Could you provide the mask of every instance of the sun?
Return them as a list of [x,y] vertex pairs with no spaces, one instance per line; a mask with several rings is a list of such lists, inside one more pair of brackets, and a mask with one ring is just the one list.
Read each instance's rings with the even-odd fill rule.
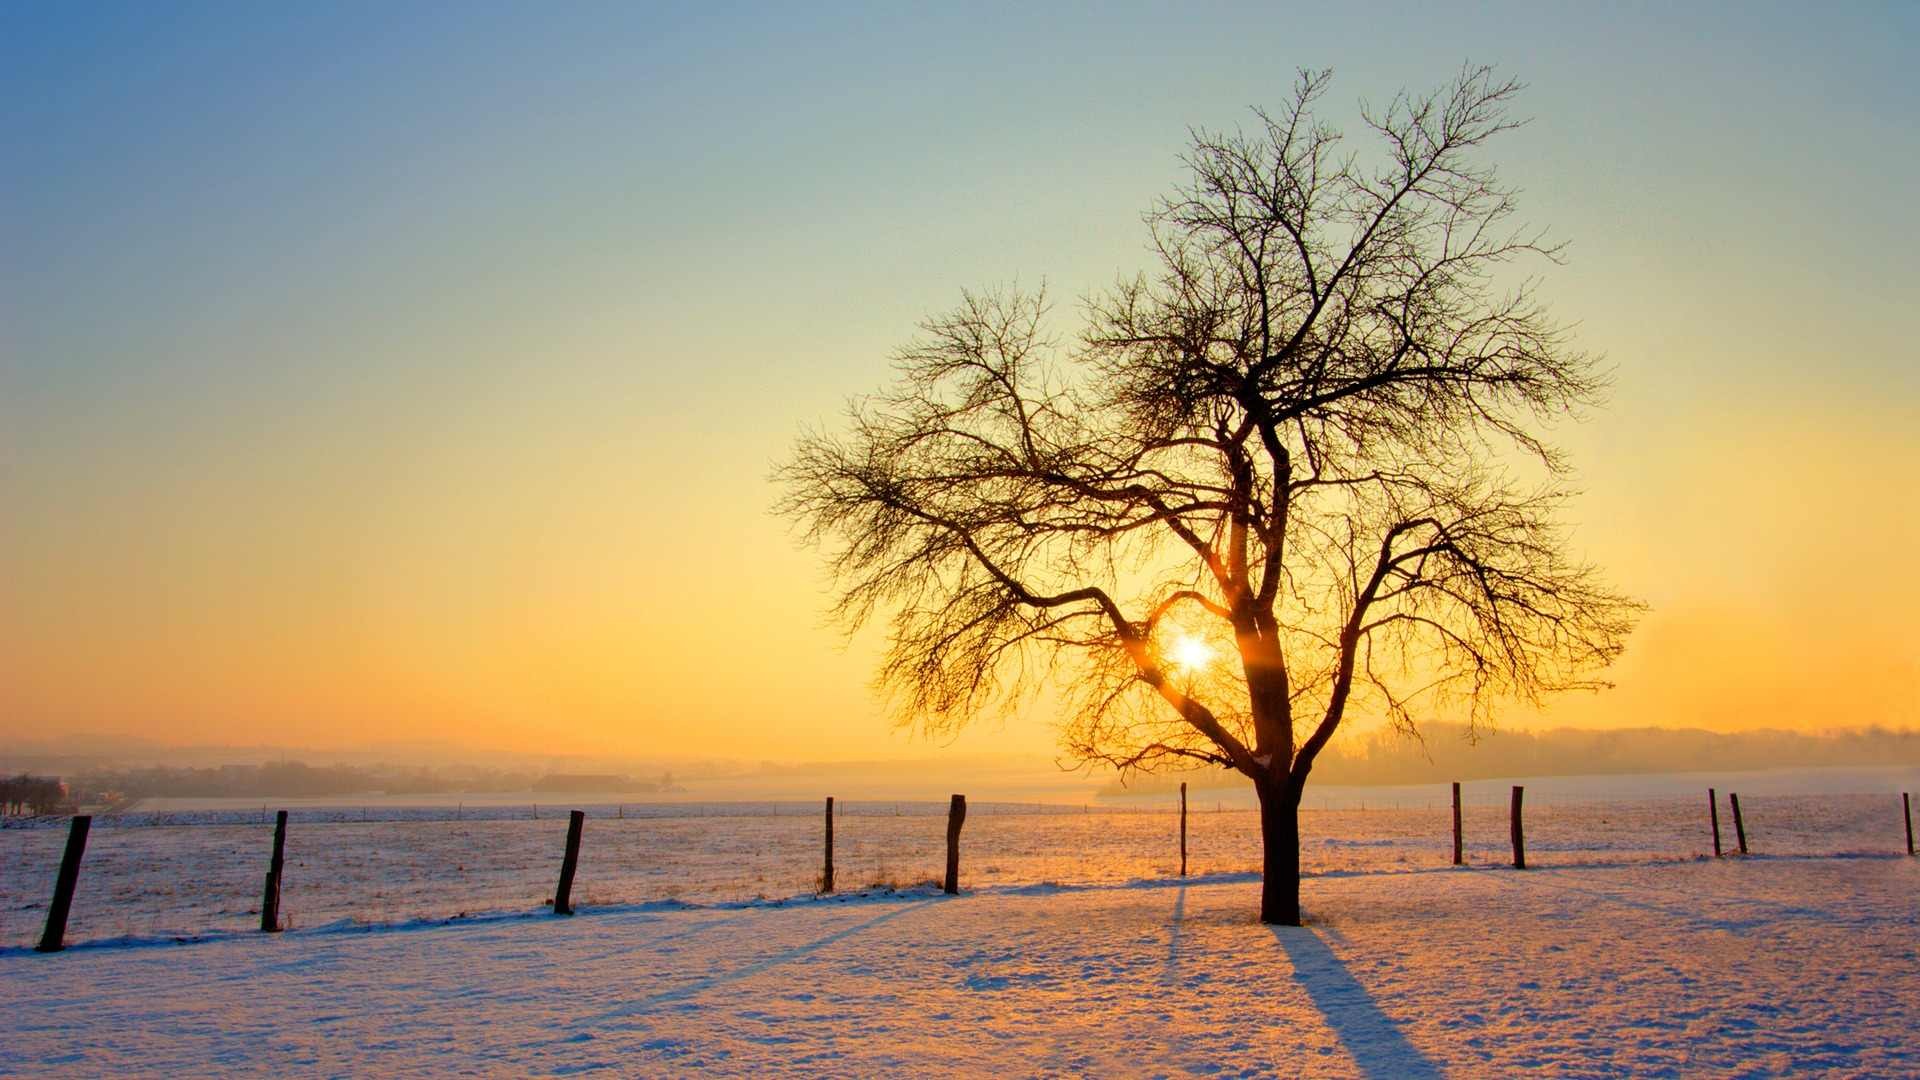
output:
[[1214,658],[1215,650],[1202,639],[1182,634],[1175,638],[1166,653],[1175,666],[1190,675],[1207,666]]

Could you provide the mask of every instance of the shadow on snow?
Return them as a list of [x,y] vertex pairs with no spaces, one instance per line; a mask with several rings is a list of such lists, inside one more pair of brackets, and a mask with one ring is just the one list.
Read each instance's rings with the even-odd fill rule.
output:
[[1362,1074],[1371,1078],[1439,1078],[1442,1074],[1438,1067],[1409,1042],[1351,974],[1315,930],[1303,927],[1268,927],[1289,958],[1297,980],[1351,1055]]

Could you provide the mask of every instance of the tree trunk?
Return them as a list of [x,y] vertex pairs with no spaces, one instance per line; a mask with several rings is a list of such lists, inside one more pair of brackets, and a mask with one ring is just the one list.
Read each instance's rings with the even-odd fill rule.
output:
[[1300,849],[1298,829],[1299,792],[1286,778],[1255,781],[1260,803],[1264,859],[1262,884],[1261,921],[1268,924],[1300,926]]

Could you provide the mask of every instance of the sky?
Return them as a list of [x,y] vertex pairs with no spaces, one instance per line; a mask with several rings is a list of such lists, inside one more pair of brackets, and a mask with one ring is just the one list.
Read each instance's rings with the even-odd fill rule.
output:
[[877,637],[844,640],[823,621],[829,582],[771,507],[770,472],[799,432],[887,381],[890,352],[967,288],[1043,280],[1065,305],[1147,265],[1141,212],[1178,182],[1189,127],[1229,128],[1282,101],[1299,67],[1334,69],[1327,116],[1352,132],[1357,102],[1436,86],[1472,60],[1528,83],[1517,110],[1533,119],[1492,153],[1530,220],[1570,245],[1543,293],[1615,375],[1609,406],[1557,435],[1579,468],[1575,545],[1651,607],[1605,695],[1569,699],[1513,725],[1752,727],[1920,725],[1920,586],[1908,571],[1920,534],[1911,491],[1920,456],[1920,367],[1909,329],[1920,242],[1911,184],[1920,167],[1920,83],[1908,64],[1920,17],[1913,5],[1484,5],[1468,11],[1361,5],[1008,5],[60,4],[12,2],[0,22],[0,736],[133,735],[166,742],[329,747],[432,743],[475,749],[805,761],[988,752],[1048,755],[1055,739],[1043,704],[936,745],[894,729],[869,685]]

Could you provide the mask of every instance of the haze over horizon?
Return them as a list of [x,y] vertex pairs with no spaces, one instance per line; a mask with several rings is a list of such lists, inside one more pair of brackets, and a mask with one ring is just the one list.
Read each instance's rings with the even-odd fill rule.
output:
[[1905,68],[1920,18],[1910,6],[1648,10],[1315,11],[1276,17],[1268,6],[1025,12],[1020,37],[965,13],[644,10],[583,4],[556,12],[479,3],[452,9],[15,6],[0,18],[0,238],[0,737],[134,737],[172,745],[357,747],[443,743],[479,752],[808,762],[1053,753],[1045,705],[939,743],[897,732],[868,688],[876,647],[824,628],[825,578],[769,509],[768,471],[796,434],[887,379],[889,354],[964,288],[1046,279],[1069,331],[1077,298],[1145,265],[1140,214],[1178,179],[1188,126],[1230,127],[1283,97],[1296,67],[1333,67],[1332,111],[1438,83],[1471,57],[1529,84],[1516,110],[1534,119],[1490,155],[1523,190],[1521,216],[1571,245],[1543,286],[1556,314],[1615,369],[1610,407],[1556,433],[1582,474],[1575,544],[1650,607],[1605,692],[1506,717],[1508,727],[1828,728],[1920,726],[1920,582],[1896,572],[1920,543],[1920,509],[1900,494],[1919,465],[1920,368],[1904,326],[1920,255],[1909,181],[1920,169],[1920,87]]

